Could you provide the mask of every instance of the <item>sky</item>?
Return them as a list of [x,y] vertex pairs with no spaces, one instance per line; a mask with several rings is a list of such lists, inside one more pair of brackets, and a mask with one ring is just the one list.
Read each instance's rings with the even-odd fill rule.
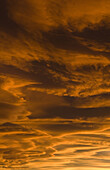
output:
[[108,0],[21,0],[0,0],[0,169],[34,170],[110,170],[110,1]]

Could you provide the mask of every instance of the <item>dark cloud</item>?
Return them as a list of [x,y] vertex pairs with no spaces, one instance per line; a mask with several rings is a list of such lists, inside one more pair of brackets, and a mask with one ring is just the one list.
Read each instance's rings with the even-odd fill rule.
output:
[[109,0],[94,0],[90,1],[72,0],[61,0],[57,1],[53,0],[42,0],[38,1],[32,0],[0,0],[0,89],[0,168],[6,168],[10,169],[15,168],[42,169],[79,169],[79,170],[95,168],[96,170],[101,169],[110,168],[108,159],[109,155],[110,107],[110,59],[110,44],[109,40],[110,34],[110,4]]

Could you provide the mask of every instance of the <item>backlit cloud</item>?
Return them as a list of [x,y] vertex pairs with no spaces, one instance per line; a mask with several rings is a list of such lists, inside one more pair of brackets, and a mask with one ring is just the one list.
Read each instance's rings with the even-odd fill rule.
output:
[[110,141],[109,137],[110,129],[110,44],[109,40],[110,34],[110,4],[109,0],[69,0],[61,0],[57,1],[53,0],[25,0],[21,1],[17,0],[0,0],[0,89],[0,169],[10,169],[14,168],[21,169],[36,169],[40,170],[44,169],[81,170],[89,170],[110,169]]

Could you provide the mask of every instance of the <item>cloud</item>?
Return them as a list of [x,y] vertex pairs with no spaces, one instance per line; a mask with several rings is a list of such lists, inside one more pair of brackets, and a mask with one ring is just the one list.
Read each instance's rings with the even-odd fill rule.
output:
[[[30,121],[11,123],[5,123],[1,125],[0,126],[0,138],[1,136],[0,148],[1,152],[0,152],[1,167],[8,168],[16,168],[21,166],[21,168],[26,167],[29,169],[34,168],[36,168],[36,161],[38,163],[37,168],[43,168],[47,166],[50,168],[54,168],[58,166],[67,167],[78,167],[78,163],[80,163],[80,167],[86,166],[91,167],[104,167],[104,166],[109,167],[109,161],[106,160],[108,160],[107,153],[109,154],[109,137],[104,134],[103,135],[97,131],[96,132],[92,130],[87,133],[84,134],[84,128],[82,132],[81,131],[74,133],[73,130],[70,134],[67,132],[68,128],[68,124],[62,124],[63,126],[63,131],[66,127],[67,128],[66,133],[65,135],[61,136],[54,136],[55,133],[54,130],[52,135],[49,135],[49,128],[45,132],[46,127],[44,130],[37,125],[37,122],[28,120]],[[88,160],[90,161],[86,164],[87,159]],[[58,129],[60,130],[59,126],[57,125]],[[56,166],[54,163],[56,160]],[[103,161],[102,158],[102,153],[103,155]],[[102,162],[101,166],[100,165],[101,161]],[[44,124],[45,126],[45,122],[44,120]],[[77,126],[73,127],[76,128]],[[53,164],[49,164],[52,163],[53,161]],[[50,129],[51,131],[51,126]],[[85,142],[86,139],[86,144]]]
[[0,168],[18,168],[39,169],[87,169],[101,169],[109,168],[109,145],[110,103],[110,58],[110,45],[109,41],[110,33],[110,4],[109,0],[91,0],[93,1],[81,0],[61,0],[57,1],[53,0],[38,1],[34,0],[25,0],[21,1],[17,0],[0,0],[0,77],[0,155]]
[[[0,132],[3,132],[1,133],[0,134],[1,138],[0,147],[1,152],[0,157],[1,169],[2,167],[6,168],[10,168],[10,165],[12,168],[17,167],[24,165],[29,162],[41,158],[51,157],[55,150],[50,145],[51,141],[51,137],[49,137],[49,135],[41,131],[34,129],[30,129],[20,125],[16,124],[8,123],[3,123],[5,124],[0,125]],[[44,140],[43,140],[45,137],[45,143]],[[49,143],[48,141],[49,139],[50,141]],[[47,140],[47,143],[46,141]]]
[[[77,29],[81,29],[86,27],[90,24],[96,24],[100,22],[103,18],[110,15],[109,8],[110,5],[108,0],[106,2],[103,0],[99,1],[91,1],[89,2],[86,0],[82,3],[82,1],[81,0],[77,1],[77,2],[73,0],[69,1],[65,0],[65,3],[61,0],[57,2],[53,0],[45,1],[46,2],[42,1],[39,2],[34,0],[30,1],[31,0],[21,2],[17,1],[15,2],[14,0],[12,1],[7,1],[9,6],[8,7],[10,16],[11,16],[14,21],[18,24],[23,25],[23,27],[29,30],[34,31],[35,31],[35,29],[40,27],[41,30],[48,30],[61,24],[66,26],[68,23],[73,21],[73,25],[71,25],[77,28]],[[25,5],[25,9],[24,11],[24,7]]]

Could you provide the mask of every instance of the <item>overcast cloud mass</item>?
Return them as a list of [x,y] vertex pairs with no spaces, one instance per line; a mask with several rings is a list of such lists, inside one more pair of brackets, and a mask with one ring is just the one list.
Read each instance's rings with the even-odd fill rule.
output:
[[0,170],[4,169],[49,170],[110,170],[110,0],[21,0],[0,0]]

